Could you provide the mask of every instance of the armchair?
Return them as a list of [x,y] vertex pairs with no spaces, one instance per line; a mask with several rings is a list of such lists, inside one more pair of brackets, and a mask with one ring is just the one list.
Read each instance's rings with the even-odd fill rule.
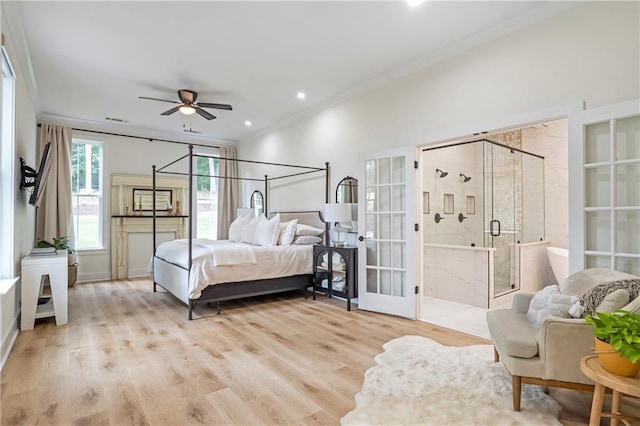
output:
[[[593,382],[581,373],[579,366],[581,358],[592,353],[594,335],[592,326],[583,319],[552,317],[542,318],[538,329],[525,318],[534,293],[519,292],[514,295],[512,308],[495,310],[487,312],[487,321],[494,347],[495,362],[501,361],[512,377],[513,411],[520,411],[521,383],[534,384],[582,390],[594,390]],[[592,268],[574,273],[560,283],[559,290],[562,294],[579,297],[600,284],[615,284],[616,280],[638,279],[638,277],[624,272],[600,268]],[[615,291],[605,297],[601,304],[595,310],[599,312],[610,312],[621,308],[636,313],[640,312],[640,295],[630,301],[630,294],[620,300]]]
[[520,411],[521,383],[534,384],[582,390],[593,390],[593,382],[581,373],[579,366],[581,357],[592,354],[593,340],[594,336],[592,326],[583,319],[548,317],[543,319],[539,329],[527,321],[526,314],[534,293],[515,293],[512,309],[500,309],[487,312],[487,322],[494,346],[495,362],[501,361],[512,377],[513,411]]

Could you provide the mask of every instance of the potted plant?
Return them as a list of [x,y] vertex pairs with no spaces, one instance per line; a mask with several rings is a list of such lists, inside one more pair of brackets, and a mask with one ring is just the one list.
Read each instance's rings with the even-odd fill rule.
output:
[[68,287],[75,285],[77,278],[77,273],[78,265],[76,251],[70,246],[69,241],[69,236],[53,238],[53,242],[43,241],[45,240],[37,242],[37,247],[42,248],[53,247],[57,250],[67,250],[68,256]]
[[640,372],[640,315],[627,311],[619,310],[611,313],[599,312],[592,316],[588,315],[585,320],[594,326],[595,342],[595,350],[604,368],[608,371],[626,377],[632,377]]

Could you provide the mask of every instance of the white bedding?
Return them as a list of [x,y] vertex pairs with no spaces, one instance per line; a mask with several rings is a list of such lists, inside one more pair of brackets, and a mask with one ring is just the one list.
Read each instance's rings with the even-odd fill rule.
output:
[[[284,277],[312,273],[312,245],[271,246],[267,247],[257,246],[224,240],[194,239],[192,247],[193,255],[189,286],[189,297],[193,299],[199,298],[202,290],[209,285],[225,283]],[[188,268],[188,240],[182,239],[163,243],[156,249],[156,256],[184,268]],[[241,258],[247,258],[249,251],[255,256],[255,263],[241,261],[236,265],[215,266],[213,252],[220,248],[225,252],[225,257],[229,257],[229,253],[242,253]],[[231,248],[232,246],[243,246],[239,251]],[[230,257],[238,258],[235,254]]]

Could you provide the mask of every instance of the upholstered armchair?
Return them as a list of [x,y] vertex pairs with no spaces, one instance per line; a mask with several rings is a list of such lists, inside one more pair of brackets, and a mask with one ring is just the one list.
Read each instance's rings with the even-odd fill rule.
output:
[[[500,309],[487,312],[487,322],[494,346],[495,358],[496,362],[501,361],[512,377],[513,407],[514,411],[520,411],[520,402],[521,384],[525,383],[585,390],[593,390],[593,382],[581,373],[579,367],[581,358],[592,353],[594,335],[592,326],[582,319],[547,316],[541,319],[537,327],[526,318],[534,293],[515,293],[512,309]],[[578,296],[597,285],[634,276],[614,271],[599,269],[588,269],[568,277],[560,286],[560,292]],[[630,302],[628,297],[622,306],[611,306],[612,310],[620,309],[635,310],[640,309],[640,296]]]

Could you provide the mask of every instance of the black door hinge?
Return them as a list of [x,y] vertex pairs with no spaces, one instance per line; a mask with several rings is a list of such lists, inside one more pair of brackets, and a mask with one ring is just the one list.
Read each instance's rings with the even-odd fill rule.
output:
[[419,294],[419,290],[418,286],[415,286],[415,294]]
[[417,233],[419,230],[419,224],[415,223],[417,224],[414,224],[414,229]]
[[414,161],[414,169],[418,169],[419,165],[419,163],[416,159],[416,161]]

